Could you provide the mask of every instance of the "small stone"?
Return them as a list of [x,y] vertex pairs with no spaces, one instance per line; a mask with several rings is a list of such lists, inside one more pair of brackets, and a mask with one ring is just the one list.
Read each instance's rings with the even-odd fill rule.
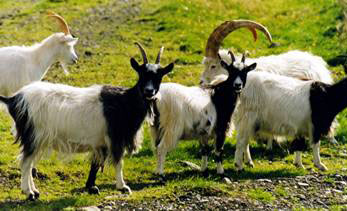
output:
[[333,192],[338,193],[343,193],[343,191],[335,189],[332,189]]
[[298,196],[298,198],[302,199],[300,200],[305,200],[306,199],[305,195],[301,194],[296,195]]
[[194,170],[200,170],[201,169],[199,165],[198,167],[198,165],[188,161],[180,161],[181,164],[183,164],[183,166],[187,166],[193,169]]
[[226,184],[231,184],[232,183],[230,179],[227,177],[223,177],[222,181]]
[[266,182],[271,183],[273,182],[269,179],[259,179],[256,181],[262,182]]
[[335,184],[337,184],[341,185],[346,186],[347,184],[345,181],[335,181]]
[[105,199],[110,200],[108,199],[113,199],[119,196],[117,195],[109,195],[111,196],[106,196]]
[[100,209],[96,206],[91,206],[87,207],[82,207],[79,209],[77,210],[84,211],[100,211]]
[[112,210],[112,207],[110,206],[106,206],[102,209],[108,210]]
[[309,184],[301,182],[298,182],[298,185],[302,187],[308,187],[309,185]]

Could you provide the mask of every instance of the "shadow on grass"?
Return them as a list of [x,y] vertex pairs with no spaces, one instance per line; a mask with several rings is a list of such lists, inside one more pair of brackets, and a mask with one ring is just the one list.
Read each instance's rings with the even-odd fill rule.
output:
[[[162,182],[154,180],[153,181],[147,182],[132,182],[130,181],[125,183],[130,187],[131,190],[137,191],[150,187],[154,187],[163,185],[163,182]],[[107,190],[110,191],[117,191],[116,184],[112,183],[113,184],[97,184],[98,189],[99,187],[100,192],[103,192]],[[78,193],[83,193],[83,192],[87,193],[89,191],[84,187],[80,187],[82,188],[76,188],[71,190],[71,193],[74,194]],[[120,193],[122,192],[120,191],[119,191]]]
[[235,171],[234,169],[230,169],[226,170],[223,176],[216,173],[216,169],[209,169],[206,174],[196,170],[186,170],[181,172],[175,173],[169,173],[165,174],[165,181],[169,181],[180,180],[190,179],[196,177],[205,178],[209,180],[217,181],[221,179],[225,176],[226,176],[235,180],[258,179],[264,179],[262,178],[271,179],[282,178],[295,177],[302,174],[299,173],[301,172],[294,172],[290,169],[268,170],[253,172],[247,171],[247,170],[239,172]]
[[16,200],[5,202],[0,202],[0,210],[10,210],[14,209],[27,210],[61,210],[65,208],[70,206],[74,206],[78,200],[76,198],[72,197],[65,197],[60,199],[48,201],[39,201],[41,200],[36,201],[20,200]]
[[[264,145],[262,144],[258,144],[250,146],[250,150],[252,158],[255,159],[260,159],[277,160],[281,160],[287,156],[289,155],[289,153],[285,146],[281,147],[275,141],[273,144],[273,148],[271,151],[267,151]],[[229,160],[234,159],[235,149],[236,151],[236,147],[235,145],[230,143],[226,143],[224,147],[224,155],[225,159]],[[187,146],[184,150],[186,151],[196,159],[200,159],[201,157],[200,149],[199,145],[190,145],[192,146]],[[211,152],[212,152],[213,148],[213,146],[209,146]],[[213,156],[213,153],[209,154]]]

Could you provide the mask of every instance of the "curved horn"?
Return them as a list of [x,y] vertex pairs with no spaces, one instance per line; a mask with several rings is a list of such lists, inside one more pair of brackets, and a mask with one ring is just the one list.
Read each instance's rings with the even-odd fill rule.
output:
[[140,43],[136,42],[135,41],[135,45],[137,45],[142,55],[144,64],[147,64],[148,62],[147,56],[145,51],[143,47],[142,47]]
[[244,63],[245,63],[246,53],[245,51],[242,55],[242,57],[241,62]]
[[59,15],[55,13],[50,11],[49,13],[48,11],[48,16],[56,19],[58,22],[62,31],[62,33],[63,31],[65,35],[69,35],[70,33],[69,27],[68,26],[66,22],[63,17],[62,17]]
[[235,57],[232,51],[230,50],[229,49],[228,53],[231,57],[232,62],[230,63],[234,63],[235,61]]
[[155,64],[159,64],[160,62],[161,56],[163,52],[164,48],[163,46],[161,47],[156,59]]
[[255,40],[257,39],[257,35],[255,29],[257,29],[263,32],[266,36],[268,40],[272,43],[272,39],[271,35],[267,29],[267,28],[260,24],[256,22],[248,20],[235,20],[231,21],[227,21],[223,23],[214,30],[210,35],[207,42],[206,47],[205,55],[206,57],[217,58],[217,54],[219,49],[222,42],[228,34],[237,29],[245,27],[249,29],[252,33]]
[[248,50],[247,52],[246,50],[242,55],[242,57],[241,62],[244,63],[245,63],[246,56],[250,55],[249,54]]

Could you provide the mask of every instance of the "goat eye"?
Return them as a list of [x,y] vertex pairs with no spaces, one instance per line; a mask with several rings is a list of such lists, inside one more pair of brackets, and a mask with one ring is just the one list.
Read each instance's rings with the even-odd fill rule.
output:
[[216,65],[212,65],[211,68],[211,69],[215,69],[216,67]]

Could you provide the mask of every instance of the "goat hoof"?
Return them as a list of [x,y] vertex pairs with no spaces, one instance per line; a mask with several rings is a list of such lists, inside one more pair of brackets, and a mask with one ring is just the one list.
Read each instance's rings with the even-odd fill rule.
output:
[[295,163],[294,164],[297,168],[304,169],[306,168],[302,165],[304,164]]
[[165,183],[166,181],[166,179],[164,175],[163,174],[159,174],[161,175],[158,175],[158,181],[161,183]]
[[30,193],[28,196],[27,200],[30,201],[35,201],[36,199],[34,194]]
[[123,193],[121,194],[129,194],[129,196],[132,192],[131,189],[127,186],[122,187],[124,188],[117,189]]
[[34,191],[34,195],[35,199],[38,199],[40,197],[40,193],[38,191]]
[[247,162],[246,165],[251,168],[254,168],[254,163],[252,162]]
[[316,166],[319,170],[324,171],[328,170],[328,168],[323,164],[319,164],[321,165],[315,165],[315,168]]
[[93,186],[88,188],[88,193],[91,194],[99,194],[99,190],[97,186]]

